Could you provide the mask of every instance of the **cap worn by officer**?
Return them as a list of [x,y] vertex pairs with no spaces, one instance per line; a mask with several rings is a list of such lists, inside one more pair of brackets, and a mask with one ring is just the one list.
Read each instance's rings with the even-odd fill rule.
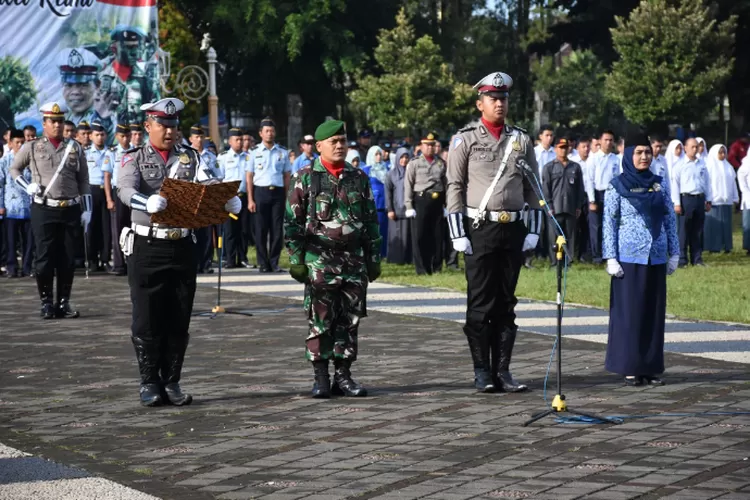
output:
[[314,139],[313,135],[308,134],[303,137],[303,138],[300,142],[304,144],[313,144],[315,141],[315,137]]
[[[64,104],[62,105],[58,103],[53,101],[54,102],[49,102],[43,105],[39,110],[42,115],[43,119],[48,119],[64,121],[65,113],[68,113],[68,109]],[[85,122],[81,122],[82,124],[86,124],[87,127],[89,125]]]
[[144,130],[142,124],[138,123],[133,123],[129,125],[129,130],[132,132],[143,132]]
[[421,143],[426,144],[433,144],[436,142],[437,138],[434,133],[428,133],[425,137],[421,139]]
[[509,96],[509,91],[513,84],[513,79],[505,73],[501,72],[495,72],[486,76],[472,87],[477,91],[479,96],[486,95],[498,98],[505,98]]
[[275,123],[272,118],[268,117],[263,118],[260,123],[260,128],[267,127],[265,126],[276,128]]
[[370,130],[365,128],[361,131],[360,132],[359,137],[363,138],[367,138],[371,137],[372,134],[371,134]]
[[136,26],[118,25],[110,32],[110,37],[112,41],[120,41],[128,44],[133,43],[137,43],[146,37],[146,33],[140,28]]
[[106,130],[102,124],[98,121],[93,121],[90,126],[91,131],[98,132],[106,132]]
[[556,148],[563,147],[567,148],[569,146],[569,142],[568,139],[563,137],[564,138],[559,138],[555,146]]
[[193,135],[203,136],[205,133],[203,128],[200,124],[196,124],[190,127],[190,134]]
[[337,120],[328,120],[317,127],[313,138],[317,141],[323,141],[335,136],[346,135],[346,131],[345,122]]
[[242,137],[244,134],[243,130],[239,128],[230,128],[228,132],[228,136],[231,137]]
[[144,104],[139,109],[145,112],[148,119],[151,119],[160,124],[166,127],[176,127],[179,123],[179,114],[184,108],[184,104],[180,99],[172,98],[165,98],[153,103]]
[[116,127],[116,133],[126,134],[130,133],[131,129],[127,125],[121,124],[118,123]]
[[88,122],[86,121],[80,121],[77,127],[78,132],[79,131],[91,131],[91,128]]
[[97,72],[100,66],[100,61],[96,55],[90,51],[84,48],[62,49],[57,58],[57,65],[59,68],[63,84],[88,83],[96,80],[97,76]]

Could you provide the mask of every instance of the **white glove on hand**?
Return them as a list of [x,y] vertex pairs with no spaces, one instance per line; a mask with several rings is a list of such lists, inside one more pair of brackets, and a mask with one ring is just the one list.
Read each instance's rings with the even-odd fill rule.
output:
[[150,213],[156,213],[165,210],[167,206],[167,199],[159,195],[151,195],[148,199],[146,205],[147,211]]
[[30,182],[26,188],[26,191],[28,195],[33,196],[39,193],[41,193],[41,189],[39,185],[36,183],[31,183]]
[[238,214],[242,208],[242,202],[238,196],[235,196],[226,203],[224,207],[226,211],[234,214]]
[[539,235],[531,233],[533,234],[527,234],[524,241],[522,249],[523,252],[534,249],[536,248],[539,240]]
[[607,259],[606,270],[609,275],[616,278],[620,278],[624,276],[624,272],[619,262],[615,259]]
[[447,208],[444,208],[443,213],[443,217],[446,218],[447,218],[449,214]]
[[83,211],[81,214],[81,223],[84,229],[86,232],[91,221],[92,213],[91,211]]
[[677,270],[679,263],[679,255],[674,255],[669,258],[667,265],[667,275],[671,275],[672,274]]
[[458,252],[462,252],[468,255],[472,255],[473,251],[470,240],[466,237],[457,238],[452,240],[453,248]]
[[415,218],[416,216],[416,210],[412,209],[408,209],[407,211],[406,209],[405,216],[407,218]]

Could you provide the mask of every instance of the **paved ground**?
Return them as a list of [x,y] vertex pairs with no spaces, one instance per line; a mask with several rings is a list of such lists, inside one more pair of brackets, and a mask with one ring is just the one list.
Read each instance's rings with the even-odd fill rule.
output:
[[[75,298],[84,316],[78,320],[42,322],[36,319],[37,305],[32,281],[0,282],[0,442],[28,453],[74,467],[156,497],[168,499],[322,498],[399,499],[533,498],[552,499],[703,498],[750,499],[750,415],[657,416],[616,425],[555,424],[552,418],[525,429],[520,424],[543,407],[542,384],[551,345],[549,336],[522,334],[514,358],[514,373],[533,388],[529,394],[476,395],[470,387],[470,363],[463,336],[454,322],[374,311],[362,324],[361,355],[354,374],[371,389],[372,398],[319,401],[307,398],[312,372],[303,357],[304,319],[296,300],[234,292],[223,293],[225,305],[256,310],[253,317],[195,318],[183,384],[197,397],[193,407],[146,409],[137,406],[137,371],[128,332],[130,309],[125,281],[96,275],[76,282]],[[746,365],[668,353],[667,387],[642,389],[624,388],[618,377],[602,372],[603,345],[570,339],[565,344],[565,392],[571,407],[607,415],[750,411],[750,376]],[[7,487],[38,488],[42,481],[28,482],[28,475],[8,473],[10,463],[0,457],[0,498],[10,498]],[[208,286],[199,288],[197,306],[208,308],[215,302],[215,291]],[[81,489],[78,496],[49,496],[45,498],[97,498]],[[537,312],[525,318],[548,317]]]
[[[750,326],[744,325],[687,321],[668,318],[666,329],[666,351],[707,358],[750,364]],[[391,285],[375,282],[368,296],[368,308],[375,310],[397,314],[404,314],[463,323],[465,316],[466,295],[450,291]],[[286,274],[262,274],[249,270],[230,270],[222,277],[224,290],[267,295],[299,300],[303,298],[301,287]],[[607,344],[608,311],[584,306],[566,306],[563,333],[569,338]],[[546,302],[522,300],[516,309],[519,315],[518,324],[525,331],[549,335],[556,335],[556,304]],[[217,282],[215,274],[199,278],[202,284],[213,287]]]

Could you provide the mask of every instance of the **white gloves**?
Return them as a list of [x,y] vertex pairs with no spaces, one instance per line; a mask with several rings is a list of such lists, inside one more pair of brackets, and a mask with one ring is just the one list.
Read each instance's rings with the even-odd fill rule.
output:
[[242,202],[238,196],[235,196],[226,203],[224,207],[226,211],[234,214],[238,214],[242,208]]
[[41,190],[40,186],[36,183],[32,183],[27,184],[26,190],[27,194],[31,196],[33,196],[41,192]]
[[619,262],[615,259],[607,259],[606,270],[609,275],[616,278],[620,278],[624,276],[624,272]]
[[446,218],[447,218],[449,214],[447,208],[444,208],[443,213],[443,217]]
[[522,249],[523,252],[534,249],[536,248],[539,240],[539,235],[530,233],[525,238]]
[[679,263],[679,255],[674,255],[669,258],[667,265],[667,275],[670,275],[674,273],[678,267]]
[[412,209],[407,209],[405,213],[405,217],[408,218],[415,218],[416,216],[416,210]]
[[91,211],[83,211],[81,214],[81,223],[84,229],[86,232],[91,221],[92,213]]
[[452,240],[453,248],[458,252],[462,252],[468,255],[472,255],[473,251],[471,243],[467,237],[461,237]]
[[167,206],[167,199],[159,195],[151,195],[148,199],[146,205],[147,211],[150,213],[156,213],[165,210]]

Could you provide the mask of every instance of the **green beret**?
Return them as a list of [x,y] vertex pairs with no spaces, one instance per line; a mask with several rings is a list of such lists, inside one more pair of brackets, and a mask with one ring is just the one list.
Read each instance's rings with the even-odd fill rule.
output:
[[334,136],[339,135],[346,135],[345,122],[337,120],[328,120],[317,127],[315,134],[315,141],[322,141]]

